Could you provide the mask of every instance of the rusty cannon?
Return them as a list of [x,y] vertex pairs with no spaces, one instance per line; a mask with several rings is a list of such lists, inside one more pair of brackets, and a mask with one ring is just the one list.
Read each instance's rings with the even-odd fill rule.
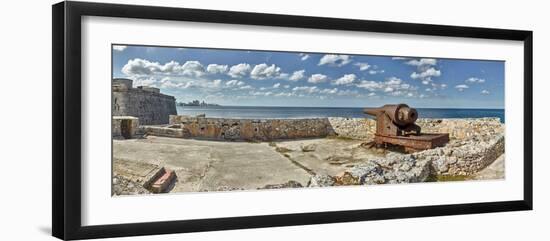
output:
[[387,146],[388,144],[400,146],[404,148],[406,152],[413,152],[443,146],[449,141],[449,133],[421,133],[421,127],[415,124],[415,122],[418,118],[418,113],[416,109],[412,108],[405,104],[398,104],[396,105],[387,105],[377,108],[365,108],[363,112],[376,118],[376,131],[374,139],[374,144]]

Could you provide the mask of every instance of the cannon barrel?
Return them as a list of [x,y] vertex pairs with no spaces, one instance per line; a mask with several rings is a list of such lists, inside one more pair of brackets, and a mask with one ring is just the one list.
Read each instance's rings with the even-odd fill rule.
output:
[[405,104],[399,104],[395,105],[385,105],[381,107],[377,108],[364,108],[363,112],[366,114],[375,116],[379,119],[379,115],[385,114],[397,125],[401,126],[405,126],[413,123],[417,120],[418,116],[416,109],[412,108]]

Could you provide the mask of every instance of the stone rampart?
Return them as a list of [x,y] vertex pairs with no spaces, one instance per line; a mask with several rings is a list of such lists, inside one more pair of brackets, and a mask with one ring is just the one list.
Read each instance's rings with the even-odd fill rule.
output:
[[151,125],[166,124],[168,123],[169,115],[176,115],[176,105],[174,97],[160,93],[158,88],[144,86],[132,87],[132,80],[126,79],[113,79],[112,88],[112,116],[133,116],[138,118],[141,124]]
[[[155,126],[146,126],[142,127],[147,134],[162,136],[186,138],[200,138],[218,140],[243,140],[266,141],[281,139],[290,139],[335,136],[343,138],[368,140],[372,139],[376,130],[376,123],[373,119],[361,118],[342,118],[338,117],[303,119],[240,119],[218,118],[195,117],[176,115],[169,115],[169,125]],[[480,118],[478,119],[420,119],[416,122],[421,126],[424,133],[449,133],[451,139],[460,140],[465,140],[482,136],[493,136],[504,132],[504,124],[500,123],[499,118]]]

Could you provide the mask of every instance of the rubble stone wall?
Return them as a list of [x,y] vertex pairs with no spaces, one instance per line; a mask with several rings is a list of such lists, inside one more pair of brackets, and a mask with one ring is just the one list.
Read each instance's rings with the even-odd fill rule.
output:
[[[290,139],[334,136],[353,139],[372,139],[376,130],[376,120],[364,118],[342,118],[338,117],[303,119],[237,119],[194,117],[177,115],[169,115],[169,125],[159,126],[149,126],[143,127],[146,132],[153,135],[186,138],[202,138],[220,140],[248,140],[267,141],[281,139]],[[476,119],[420,119],[416,122],[421,126],[423,133],[449,133],[451,139],[464,140],[471,138],[477,138],[481,136],[490,136],[504,133],[504,124],[500,123],[499,118],[480,118]]]
[[331,136],[335,134],[328,119],[324,118],[304,119],[235,119],[215,118],[195,117],[170,115],[170,125],[162,127],[154,126],[149,126],[145,127],[145,132],[154,135],[169,136],[187,138],[200,138],[220,140],[238,140],[261,141],[267,141],[281,139],[294,139]]

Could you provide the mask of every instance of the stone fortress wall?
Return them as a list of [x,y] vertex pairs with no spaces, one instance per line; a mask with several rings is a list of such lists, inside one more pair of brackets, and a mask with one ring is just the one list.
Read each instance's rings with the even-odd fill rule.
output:
[[162,94],[158,88],[143,86],[133,87],[133,81],[129,79],[117,78],[112,80],[112,116],[131,116],[139,118],[139,124],[150,125],[166,124],[169,123],[169,116],[177,114],[175,98],[172,96]]
[[[219,140],[269,141],[283,139],[311,138],[332,136],[353,139],[372,139],[376,130],[376,121],[368,118],[349,118],[337,117],[302,119],[242,119],[195,117],[176,115],[170,115],[168,125],[154,126],[141,126],[142,131],[152,135],[185,138],[193,138]],[[456,119],[421,119],[417,121],[423,133],[449,133],[452,139],[461,139],[481,135],[495,135],[504,132],[504,124],[500,123],[499,118],[484,118],[470,119],[466,118]]]

